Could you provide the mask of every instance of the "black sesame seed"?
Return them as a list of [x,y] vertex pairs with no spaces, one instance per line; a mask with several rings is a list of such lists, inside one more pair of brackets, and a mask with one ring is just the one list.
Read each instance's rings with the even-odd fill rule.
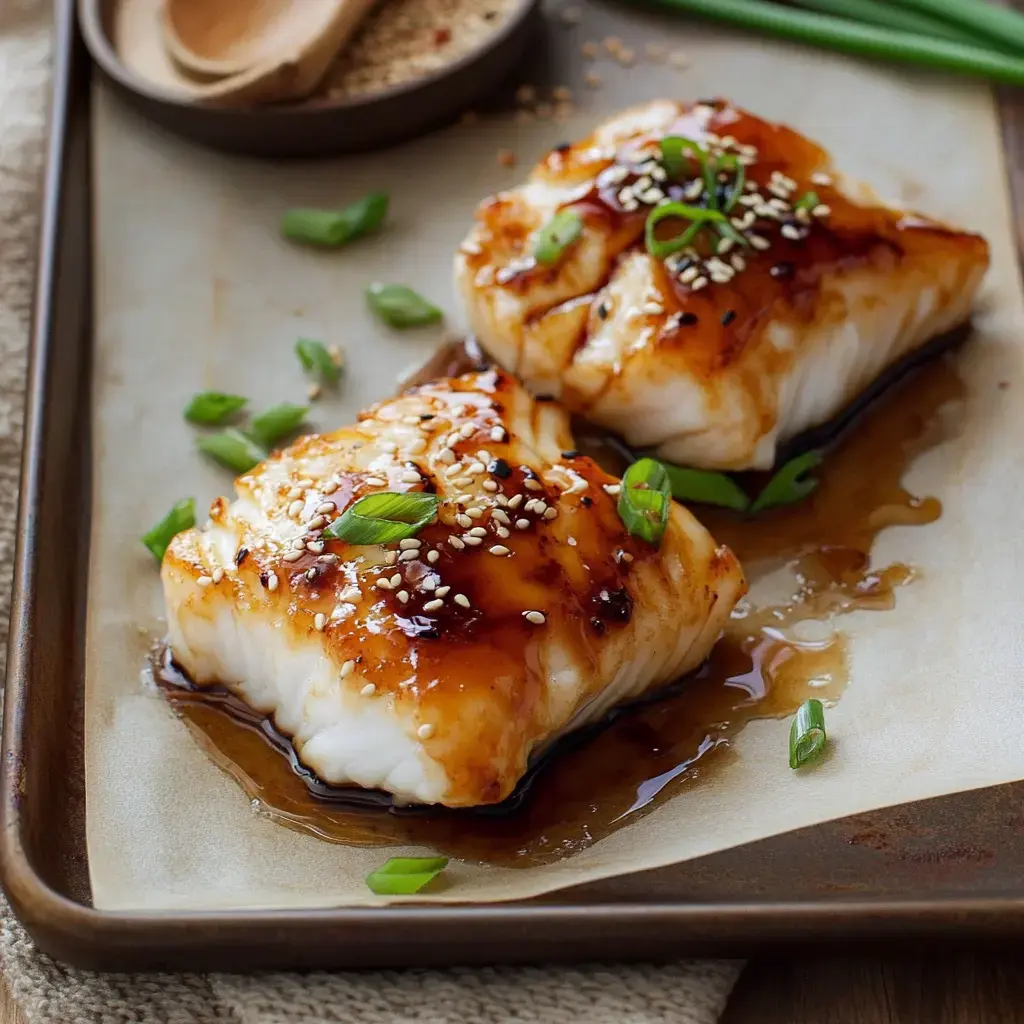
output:
[[580,454],[579,450],[572,449],[570,450],[566,450],[561,453],[562,458],[569,459],[573,459],[577,458]]
[[778,279],[791,277],[795,269],[793,262],[781,262],[771,267],[769,272],[772,277]]
[[421,414],[419,418],[422,421],[427,421],[431,420],[435,418],[435,414]]
[[489,463],[487,468],[489,473],[502,479],[508,478],[512,472],[511,468],[504,459],[498,458]]
[[599,634],[604,634],[607,628],[604,622],[599,617],[592,617],[590,620],[590,625],[592,629]]
[[680,324],[687,326],[692,326],[698,322],[698,317],[695,313],[687,311],[682,313],[680,316]]
[[268,586],[269,580],[269,574],[265,571],[261,571],[259,577],[261,585],[265,588]]
[[605,302],[600,302],[597,308],[597,316],[602,320],[608,319],[609,309]]
[[593,503],[593,499],[588,496],[583,496],[581,499],[581,504],[587,508],[592,507]]
[[721,319],[722,326],[727,326],[735,320],[737,315],[735,311],[730,309],[725,312]]
[[237,551],[235,558],[235,563],[236,567],[241,567],[241,566],[249,555],[249,549],[242,547]]

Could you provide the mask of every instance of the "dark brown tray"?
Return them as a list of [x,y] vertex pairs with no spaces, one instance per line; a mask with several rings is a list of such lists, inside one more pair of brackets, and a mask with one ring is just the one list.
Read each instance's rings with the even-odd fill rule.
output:
[[[72,0],[58,4],[53,121],[33,337],[2,762],[0,870],[9,901],[39,946],[59,959],[90,968],[238,970],[673,957],[683,954],[742,954],[804,943],[1002,938],[1024,933],[1024,785],[1006,786],[918,803],[813,827],[677,866],[580,887],[540,900],[499,906],[183,914],[105,913],[92,909],[85,848],[82,749],[82,679],[90,465],[89,410],[90,312],[89,64],[75,29]],[[1017,196],[1024,196],[1024,106],[1007,95],[1003,108]]]

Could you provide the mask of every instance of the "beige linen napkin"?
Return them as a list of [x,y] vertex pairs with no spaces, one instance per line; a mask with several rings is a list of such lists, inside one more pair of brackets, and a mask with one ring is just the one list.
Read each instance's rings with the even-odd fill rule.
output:
[[[688,962],[662,967],[464,969],[440,971],[280,974],[249,977],[222,975],[96,975],[64,967],[36,951],[6,905],[0,899],[0,969],[26,1023],[97,1024],[236,1021],[245,1024],[300,1024],[324,1021],[378,1024],[500,1024],[519,1021],[540,1024],[709,1024],[718,1019],[740,968],[731,962]],[[44,127],[49,71],[49,0],[0,0],[0,572],[0,621],[6,641],[22,421],[22,404],[44,146]]]

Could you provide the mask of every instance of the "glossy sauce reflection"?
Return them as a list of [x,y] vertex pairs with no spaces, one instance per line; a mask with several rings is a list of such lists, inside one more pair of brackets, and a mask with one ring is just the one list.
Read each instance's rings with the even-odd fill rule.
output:
[[[339,793],[319,784],[296,765],[289,743],[232,696],[189,690],[183,680],[160,668],[157,674],[168,698],[212,758],[238,782],[263,811],[282,823],[343,844],[424,846],[464,859],[524,867],[554,861],[596,842],[686,786],[695,786],[730,754],[730,740],[752,719],[787,716],[808,696],[837,699],[848,681],[844,640],[828,622],[830,615],[855,608],[884,610],[895,603],[895,589],[913,577],[912,569],[902,565],[872,567],[869,551],[878,532],[890,525],[923,525],[937,520],[942,508],[936,499],[911,496],[900,482],[910,460],[955,430],[955,408],[964,391],[950,360],[941,356],[913,372],[887,392],[831,450],[820,471],[821,487],[807,503],[748,520],[719,510],[694,509],[716,537],[734,548],[754,584],[779,571],[789,584],[784,598],[767,607],[741,606],[706,665],[659,699],[617,713],[601,729],[567,739],[532,772],[515,806],[470,812],[392,810],[380,795]],[[428,370],[457,372],[468,365],[465,355],[448,349]]]

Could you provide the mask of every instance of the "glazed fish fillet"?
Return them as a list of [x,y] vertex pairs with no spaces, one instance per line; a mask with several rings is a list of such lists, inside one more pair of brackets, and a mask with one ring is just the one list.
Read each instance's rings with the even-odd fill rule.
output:
[[[833,418],[888,367],[967,320],[990,256],[984,239],[881,204],[863,187],[841,182],[825,150],[789,128],[771,124],[721,101],[688,105],[660,100],[622,113],[580,142],[555,149],[536,167],[524,185],[484,201],[455,261],[456,280],[473,330],[485,350],[538,394],[556,395],[574,412],[616,432],[634,447],[654,449],[667,461],[706,469],[770,469],[780,443]],[[534,258],[544,227],[561,210],[575,211],[583,229],[554,262]],[[672,202],[717,212],[724,221],[702,221],[685,247],[664,253],[661,242],[681,242],[694,218],[667,216],[654,228],[654,250],[644,237],[651,211]]]
[[[421,385],[362,414],[357,424],[327,435],[305,437],[236,480],[237,500],[216,499],[207,525],[178,535],[164,558],[162,573],[173,655],[198,687],[224,685],[290,735],[301,762],[328,783],[382,789],[402,802],[467,806],[499,802],[512,792],[533,754],[560,735],[696,667],[708,653],[746,586],[738,563],[683,507],[675,505],[659,549],[629,535],[617,514],[618,481],[573,451],[566,413],[553,402],[535,402],[513,377],[497,369]],[[381,491],[428,491],[439,496],[438,518],[412,538],[380,547],[324,539],[323,530],[358,498]]]

